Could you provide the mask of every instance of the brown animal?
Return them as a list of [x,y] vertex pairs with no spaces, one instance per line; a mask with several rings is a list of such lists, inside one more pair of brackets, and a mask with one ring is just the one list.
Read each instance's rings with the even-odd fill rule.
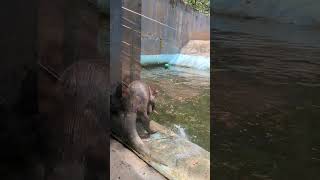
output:
[[152,89],[147,84],[140,80],[136,80],[129,84],[127,88],[125,88],[124,96],[122,101],[124,106],[124,129],[127,134],[129,142],[137,151],[146,155],[150,155],[150,151],[144,144],[138,134],[136,126],[136,121],[140,119],[149,134],[153,134],[157,131],[151,127],[150,124],[149,114],[155,111],[155,96],[157,95],[157,91]]

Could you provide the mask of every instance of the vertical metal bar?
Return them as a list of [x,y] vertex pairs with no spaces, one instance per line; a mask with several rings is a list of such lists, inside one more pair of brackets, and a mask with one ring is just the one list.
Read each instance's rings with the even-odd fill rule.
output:
[[[140,60],[141,52],[141,38],[140,36],[136,36],[135,41],[136,39],[136,44],[135,44],[139,49],[140,50],[136,49],[136,55],[135,59],[138,61],[135,63],[136,70],[138,72],[134,74],[136,75],[135,79],[141,79],[141,68],[140,64],[141,58]],[[137,1],[138,5],[137,9],[140,14],[142,13],[142,1],[140,0]],[[137,23],[139,26],[138,30],[141,32],[141,16],[138,16]]]
[[110,24],[111,28],[110,35],[110,42],[111,40],[110,47],[110,77],[111,93],[115,93],[116,85],[122,81],[121,77],[122,77],[121,65],[120,56],[121,49],[122,31],[122,26],[121,28],[122,20],[122,10],[121,8],[122,4],[122,0],[114,0],[110,1]]
[[130,63],[130,81],[131,83],[134,79],[135,81],[135,67],[134,69],[135,63],[134,64],[135,59],[134,46],[134,34],[133,32],[135,31],[130,30],[131,34],[131,48],[130,52],[131,50]]

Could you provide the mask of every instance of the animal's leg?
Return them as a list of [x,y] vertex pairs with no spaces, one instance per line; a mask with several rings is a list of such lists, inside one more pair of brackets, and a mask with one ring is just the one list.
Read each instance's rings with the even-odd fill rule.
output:
[[125,116],[124,122],[124,126],[125,132],[127,132],[129,142],[133,147],[136,150],[140,153],[144,154],[148,156],[150,155],[150,151],[149,148],[146,147],[143,142],[139,136],[137,131],[136,126],[137,113],[133,112],[128,112]]
[[147,112],[144,112],[142,116],[141,117],[141,121],[145,127],[149,134],[153,134],[157,132],[157,130],[151,127],[150,124],[150,120],[148,115]]
[[[144,132],[144,131],[140,133],[137,129],[139,135],[142,139],[149,138],[150,137],[150,133],[147,131],[148,132]],[[137,116],[138,117],[137,120],[138,121],[143,125],[144,129],[146,129],[141,117],[144,115],[142,113],[138,113]]]

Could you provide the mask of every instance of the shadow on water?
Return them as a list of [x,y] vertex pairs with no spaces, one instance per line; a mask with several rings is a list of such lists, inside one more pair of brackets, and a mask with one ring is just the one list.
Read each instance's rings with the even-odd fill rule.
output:
[[[216,17],[213,26],[213,53],[214,61],[212,81],[213,85],[214,113],[213,140],[214,178],[219,179],[228,179],[232,176],[241,179],[247,177],[251,179],[257,178],[264,179],[320,179],[320,135],[319,131],[320,125],[320,37],[320,30],[298,26],[266,23],[253,20],[243,21],[234,20],[222,17]],[[232,168],[233,175],[229,172]]]
[[141,75],[143,80],[149,84],[155,87],[159,90],[156,107],[158,114],[152,114],[150,118],[169,128],[176,132],[179,135],[188,139],[209,151],[210,149],[210,77],[210,73],[205,71],[193,70],[189,68],[175,67],[173,66],[168,69],[161,67],[148,67],[143,69]]

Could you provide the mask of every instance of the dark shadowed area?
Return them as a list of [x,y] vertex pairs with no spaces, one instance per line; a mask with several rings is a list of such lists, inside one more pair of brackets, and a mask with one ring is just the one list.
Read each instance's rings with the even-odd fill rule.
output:
[[319,132],[320,106],[320,53],[319,49],[320,41],[320,29],[286,24],[280,24],[256,20],[235,19],[216,16],[212,28],[213,54],[213,97],[214,101],[213,108],[213,137],[214,179],[231,179],[231,177],[255,179],[320,179],[320,136]]

